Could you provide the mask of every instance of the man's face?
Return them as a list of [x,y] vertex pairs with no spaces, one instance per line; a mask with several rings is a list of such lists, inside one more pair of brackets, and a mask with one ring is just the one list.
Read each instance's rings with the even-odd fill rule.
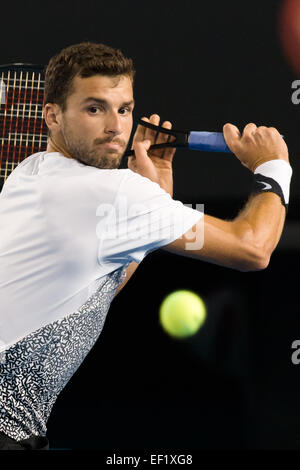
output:
[[118,168],[128,143],[132,128],[132,113],[134,105],[132,81],[128,76],[121,76],[113,77],[97,75],[88,78],[74,77],[72,93],[67,97],[66,109],[61,115],[60,136],[59,140],[62,140],[62,145],[67,151],[70,156],[87,165],[111,169]]

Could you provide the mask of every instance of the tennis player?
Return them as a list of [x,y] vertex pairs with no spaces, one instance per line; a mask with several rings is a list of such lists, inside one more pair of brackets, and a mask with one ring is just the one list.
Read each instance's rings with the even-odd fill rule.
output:
[[[49,131],[47,150],[27,157],[7,178],[0,196],[0,299],[1,303],[0,324],[1,355],[0,378],[0,448],[20,450],[48,450],[49,444],[46,434],[48,418],[58,395],[80,365],[99,337],[111,302],[128,281],[147,254],[159,248],[242,271],[265,269],[282,233],[289,196],[289,185],[292,171],[289,163],[287,146],[276,129],[247,124],[242,133],[232,124],[224,125],[224,136],[227,144],[237,157],[253,174],[253,190],[245,207],[233,221],[224,221],[192,209],[173,199],[172,162],[175,150],[169,148],[148,152],[149,146],[155,142],[154,131],[138,126],[133,141],[135,156],[128,159],[128,168],[119,168],[132,131],[134,100],[133,94],[134,70],[132,61],[117,50],[101,44],[85,42],[65,48],[50,60],[46,70],[45,89],[45,118]],[[146,120],[159,125],[160,117],[154,114]],[[171,129],[171,122],[165,121],[162,126]],[[156,142],[163,142],[165,138],[161,133]]]

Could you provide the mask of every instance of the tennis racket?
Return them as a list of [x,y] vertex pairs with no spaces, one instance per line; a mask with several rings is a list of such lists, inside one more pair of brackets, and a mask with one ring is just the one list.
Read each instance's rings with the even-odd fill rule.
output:
[[45,150],[47,145],[47,128],[43,116],[44,92],[44,71],[42,66],[20,63],[13,63],[15,64],[0,65],[0,189],[8,176],[20,162],[28,156],[34,153]]
[[[225,141],[222,133],[217,132],[195,131],[181,130],[169,129],[149,123],[141,119],[136,121],[136,123],[156,131],[156,138],[159,133],[168,134],[168,141],[160,144],[155,144],[151,146],[149,150],[163,148],[167,147],[186,148],[193,150],[212,152],[221,152],[232,153]],[[134,155],[134,150],[130,150],[124,153],[126,156],[130,156]]]

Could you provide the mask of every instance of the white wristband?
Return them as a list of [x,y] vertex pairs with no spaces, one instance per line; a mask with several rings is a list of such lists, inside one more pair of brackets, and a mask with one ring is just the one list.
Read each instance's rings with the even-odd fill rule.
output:
[[271,160],[264,163],[260,165],[255,169],[254,174],[260,174],[267,177],[274,179],[280,186],[282,190],[286,204],[290,203],[289,202],[290,184],[292,173],[292,169],[289,163],[284,160],[278,159],[274,159],[276,160]]

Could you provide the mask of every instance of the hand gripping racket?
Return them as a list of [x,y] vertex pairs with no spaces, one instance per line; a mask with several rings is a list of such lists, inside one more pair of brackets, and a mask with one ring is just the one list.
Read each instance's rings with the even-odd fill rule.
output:
[[43,118],[44,84],[44,77],[43,66],[30,64],[18,63],[16,64],[0,65],[0,188],[9,175],[18,164],[29,155],[46,149],[47,141],[47,127]]
[[[181,130],[169,129],[149,123],[141,119],[135,121],[139,124],[156,131],[156,139],[159,133],[168,134],[168,141],[160,144],[155,144],[150,146],[149,150],[169,147],[178,148],[187,148],[191,150],[210,152],[217,152],[232,153],[226,143],[222,133],[218,132],[198,131]],[[125,156],[130,156],[134,155],[134,150],[125,151]],[[282,134],[281,138],[285,138]]]
[[[169,147],[184,148],[201,151],[212,152],[221,152],[232,153],[225,141],[222,133],[218,132],[195,131],[181,130],[169,129],[149,123],[141,119],[138,119],[137,123],[153,130],[157,131],[156,138],[159,133],[168,134],[168,141],[164,143],[152,145],[149,150]],[[130,150],[124,153],[126,156],[130,156],[134,155],[134,150]]]

